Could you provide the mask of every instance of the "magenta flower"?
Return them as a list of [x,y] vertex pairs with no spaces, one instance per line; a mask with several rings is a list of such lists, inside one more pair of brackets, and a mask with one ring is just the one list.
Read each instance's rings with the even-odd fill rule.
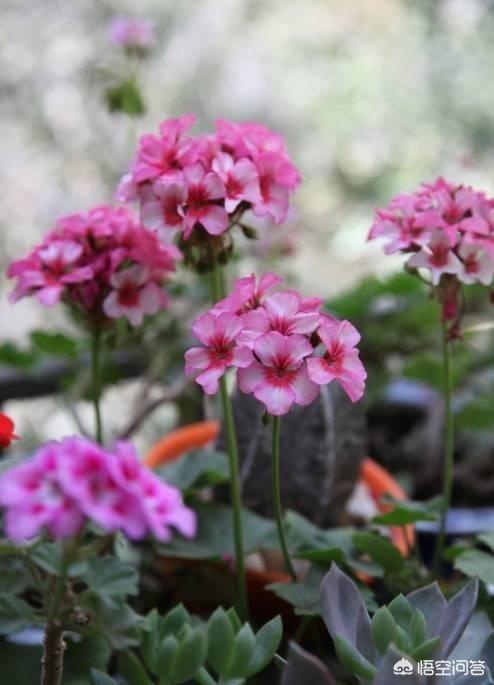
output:
[[207,173],[202,164],[197,163],[184,170],[183,175],[187,188],[187,196],[184,211],[184,238],[188,239],[198,223],[211,235],[220,235],[227,230],[229,221],[226,209],[216,204],[216,201],[225,197],[225,188],[219,176],[212,172]]
[[184,505],[179,491],[160,480],[140,464],[131,446],[121,443],[116,446],[114,451],[108,451],[86,439],[74,437],[45,445],[29,460],[4,472],[0,477],[0,505],[6,510],[5,525],[7,536],[15,542],[21,542],[40,535],[45,531],[56,539],[72,536],[80,531],[87,521],[91,521],[110,534],[121,529],[130,539],[141,539],[150,534],[161,540],[171,538],[171,527],[188,537],[194,537],[196,528],[195,514]]
[[114,318],[127,317],[133,325],[140,325],[145,314],[152,314],[167,306],[168,299],[163,288],[181,255],[175,246],[163,244],[157,235],[140,225],[126,209],[105,206],[60,219],[55,229],[46,235],[42,243],[34,248],[27,257],[13,262],[9,267],[8,276],[17,279],[17,285],[11,295],[12,302],[33,294],[44,306],[51,306],[61,301],[86,317],[89,323],[100,325]]
[[124,48],[144,50],[148,49],[154,41],[154,28],[152,22],[141,19],[128,17],[116,17],[111,22],[108,31],[108,35],[111,42]]
[[254,205],[261,201],[259,178],[258,171],[254,163],[246,159],[241,159],[234,161],[233,157],[225,153],[218,153],[212,163],[212,167],[215,172],[224,183],[225,193],[225,210],[230,214],[235,211],[240,203],[244,201]]
[[146,314],[154,314],[165,307],[168,301],[167,296],[157,283],[150,280],[150,270],[140,263],[117,272],[110,279],[111,291],[103,302],[103,311],[110,318],[115,319],[125,317],[135,326],[140,326]]
[[494,277],[494,262],[493,255],[487,252],[482,245],[472,244],[465,242],[459,248],[458,253],[463,265],[461,279],[464,283],[469,284],[479,282],[485,285],[490,285]]
[[304,406],[312,403],[319,394],[319,386],[310,379],[307,370],[306,358],[312,354],[313,348],[309,341],[303,336],[295,334],[290,336],[285,336],[278,332],[272,331],[261,336],[254,342],[254,354],[257,360],[246,368],[241,368],[238,372],[239,389],[245,393],[253,393],[258,400],[263,403],[268,413],[275,416],[280,416],[289,412],[294,403]]
[[213,394],[217,392],[219,380],[229,366],[240,368],[248,366],[252,363],[252,352],[246,346],[236,346],[237,337],[242,330],[242,322],[240,318],[234,315],[224,312],[215,317],[211,312],[198,318],[193,325],[193,333],[205,347],[195,347],[188,350],[185,355],[186,364],[185,369],[186,374],[196,374],[196,380],[202,387],[206,394]]
[[439,177],[435,182],[423,185],[413,194],[402,194],[393,199],[387,208],[378,210],[368,238],[388,238],[385,250],[389,254],[399,252],[410,254],[408,265],[413,268],[430,270],[432,286],[439,285],[443,275],[454,277],[457,281],[466,283],[481,282],[488,286],[494,278],[494,253],[494,200],[487,198],[485,194],[468,187],[453,184]]
[[334,321],[327,321],[318,329],[317,334],[325,348],[322,357],[312,357],[307,360],[308,373],[310,380],[319,385],[325,385],[335,379],[354,403],[363,396],[367,374],[361,361],[356,346],[360,340],[360,336],[354,326],[347,321]]
[[252,347],[255,340],[264,333],[271,331],[277,331],[286,336],[298,333],[310,336],[316,329],[322,321],[320,313],[316,311],[306,311],[302,308],[302,299],[298,293],[286,291],[281,291],[268,296],[264,299],[263,306],[248,312],[243,317],[244,328],[239,341]]
[[196,532],[196,518],[195,513],[184,505],[180,491],[165,482],[148,469],[142,467],[131,443],[119,442],[115,445],[115,452],[119,458],[111,461],[111,473],[118,485],[125,490],[133,493],[142,513],[145,526],[155,538],[161,541],[168,541],[172,536],[172,527],[184,536],[192,539]]
[[184,226],[184,209],[187,197],[187,188],[182,178],[178,176],[174,180],[164,183],[159,180],[154,183],[154,194],[149,201],[143,202],[141,210],[141,218],[143,222],[148,228],[158,230],[162,238],[166,241],[170,231],[178,230],[182,230]]
[[32,538],[45,529],[55,538],[70,536],[78,532],[83,525],[84,517],[74,502],[61,487],[58,476],[58,470],[60,462],[60,455],[52,445],[48,445],[39,451],[35,461],[25,463],[13,468],[0,477],[0,505],[6,509],[5,526],[8,537],[16,542]]
[[[349,322],[341,322],[321,311],[322,300],[316,297],[304,298],[295,290],[270,292],[282,280],[276,273],[266,273],[257,281],[254,274],[237,280],[230,295],[214,305],[210,312],[198,318],[193,326],[193,334],[205,345],[186,351],[186,373],[194,375],[207,394],[214,394],[218,389],[218,380],[230,366],[236,369],[239,390],[254,395],[265,407],[268,413],[278,416],[287,413],[294,404],[307,405],[315,400],[319,392],[319,386],[335,380],[343,387],[353,402],[360,398],[364,390],[366,374],[355,347],[361,337]],[[321,358],[317,353],[322,341],[326,348]]]
[[40,303],[48,307],[52,306],[60,301],[66,286],[89,281],[94,275],[91,266],[77,266],[84,250],[82,246],[70,240],[53,240],[25,259],[12,263],[8,273],[10,277],[18,277],[18,284],[11,296],[11,300],[15,302],[23,297],[26,292],[35,292]]
[[[131,177],[137,187],[141,184],[150,182],[167,175],[172,179],[175,175],[186,167],[191,161],[189,155],[191,148],[191,142],[183,138],[185,133],[194,123],[195,117],[191,114],[187,114],[181,117],[169,119],[163,122],[160,127],[160,136],[146,135],[141,137],[136,159],[131,170]],[[131,179],[126,179],[128,184]]]
[[258,285],[254,274],[243,278],[237,279],[234,284],[233,291],[230,295],[216,303],[212,309],[212,313],[219,313],[224,311],[236,314],[244,313],[250,310],[255,310],[262,304],[267,293],[276,285],[282,282],[283,279],[278,275],[272,272],[268,272],[261,276]]
[[413,255],[408,261],[409,266],[416,268],[428,268],[431,273],[431,281],[433,285],[438,285],[443,274],[453,274],[461,278],[463,271],[463,265],[460,259],[451,249],[450,241],[446,233],[436,230],[431,237],[429,243]]
[[161,124],[159,135],[145,135],[141,137],[136,155],[129,172],[121,179],[116,196],[123,201],[139,201],[142,219],[146,226],[177,234],[186,241],[196,232],[200,235],[221,236],[237,224],[244,213],[250,210],[258,217],[270,217],[276,224],[284,221],[290,206],[291,196],[300,183],[299,173],[289,157],[282,137],[263,126],[251,123],[239,124],[218,120],[215,133],[192,137],[187,131],[195,120],[191,114],[179,118],[166,120]]

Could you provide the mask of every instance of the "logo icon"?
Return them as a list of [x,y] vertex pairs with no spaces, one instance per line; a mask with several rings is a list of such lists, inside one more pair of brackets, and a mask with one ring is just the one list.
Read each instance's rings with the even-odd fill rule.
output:
[[412,663],[404,657],[396,662],[393,667],[393,674],[398,675],[409,675],[414,673],[414,667]]

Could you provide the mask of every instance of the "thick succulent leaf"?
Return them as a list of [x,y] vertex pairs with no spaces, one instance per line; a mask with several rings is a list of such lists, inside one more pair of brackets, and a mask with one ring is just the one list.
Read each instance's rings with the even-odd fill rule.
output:
[[441,639],[441,656],[444,658],[448,656],[459,641],[469,622],[476,607],[478,596],[478,579],[473,579],[466,585],[450,600],[446,609],[440,626],[439,635]]
[[375,647],[372,638],[371,632],[369,628],[369,621],[370,621],[368,612],[365,606],[361,606],[357,618],[357,626],[356,641],[358,648],[362,655],[372,662],[375,657]]
[[246,676],[248,671],[248,666],[253,656],[256,645],[255,636],[249,624],[244,624],[235,637],[231,648],[232,654],[227,670],[220,674],[232,678],[241,678]]
[[428,628],[427,633],[427,638],[432,638],[438,635],[441,627],[446,609],[448,605],[437,583],[433,583],[425,587],[410,593],[407,598],[412,608],[420,610],[424,615],[426,619]]
[[217,673],[222,673],[227,670],[228,664],[232,656],[231,652],[234,638],[235,636],[233,627],[230,620],[223,608],[218,608],[209,619],[207,628],[208,634],[208,660]]
[[376,669],[373,664],[363,657],[356,647],[352,646],[348,640],[341,636],[337,635],[334,639],[334,643],[336,654],[339,660],[347,669],[361,680],[365,682],[370,681],[375,675]]
[[[372,682],[372,685],[398,685],[402,684],[411,685],[426,685],[427,679],[417,673],[417,667],[411,660],[395,649],[391,647],[382,661],[378,669],[377,673]],[[407,668],[413,668],[412,672],[405,671],[394,673],[393,670],[395,667],[400,668],[400,666]]]
[[372,645],[371,630],[371,622],[360,592],[355,583],[338,568],[336,564],[333,564],[330,571],[325,577],[321,586],[321,609],[324,621],[333,640],[338,636],[343,637],[353,646],[357,648],[369,661],[373,662],[375,657],[375,651]]
[[253,654],[247,668],[246,674],[250,677],[264,669],[272,659],[280,644],[283,633],[283,626],[280,616],[273,619],[262,627],[255,636],[256,642]]
[[117,685],[117,683],[114,679],[100,671],[96,669],[91,669],[91,677],[93,685]]
[[119,653],[117,659],[119,673],[124,677],[128,685],[149,685],[149,678],[144,667],[138,658],[130,650]]
[[316,657],[307,652],[295,643],[291,642],[287,666],[283,670],[281,685],[299,685],[306,683],[312,685],[336,685],[336,681],[322,662]]

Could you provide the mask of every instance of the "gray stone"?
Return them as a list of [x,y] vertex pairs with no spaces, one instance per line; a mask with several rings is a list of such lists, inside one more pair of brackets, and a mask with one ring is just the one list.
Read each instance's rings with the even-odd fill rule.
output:
[[[352,404],[336,383],[322,388],[320,399],[309,407],[294,407],[281,421],[281,483],[283,508],[297,511],[321,527],[341,523],[345,504],[358,478],[361,461],[366,455],[366,430],[365,415],[361,407]],[[271,488],[271,426],[264,425],[262,420],[263,406],[252,396],[236,392],[234,398],[234,413],[238,439],[244,502],[247,507],[265,516],[273,516]],[[223,435],[220,441],[220,448],[225,449]]]

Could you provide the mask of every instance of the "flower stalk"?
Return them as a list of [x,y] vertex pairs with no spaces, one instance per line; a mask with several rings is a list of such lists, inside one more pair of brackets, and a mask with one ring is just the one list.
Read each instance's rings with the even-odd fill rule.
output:
[[[237,600],[239,617],[243,622],[247,620],[248,610],[247,590],[244,557],[242,523],[242,500],[239,464],[238,447],[231,399],[229,395],[225,375],[220,380],[220,393],[228,451],[230,478],[230,492],[232,505],[236,576],[237,580]],[[214,304],[222,298],[224,289],[222,268],[216,261],[211,276],[211,289]]]
[[448,512],[451,505],[454,469],[454,419],[452,407],[453,384],[452,377],[452,342],[449,335],[447,322],[443,321],[442,328],[443,372],[443,390],[445,421],[445,446],[443,472],[443,491],[444,507],[441,516],[439,532],[434,553],[433,570],[434,575],[437,579],[442,559],[446,537],[446,528]]
[[91,394],[93,403],[95,420],[95,441],[102,445],[103,437],[101,409],[101,398],[102,390],[101,367],[102,339],[102,330],[98,327],[92,332],[91,349],[91,385]]
[[280,472],[280,437],[281,421],[279,416],[272,416],[272,477],[273,499],[273,504],[276,523],[279,540],[286,568],[290,574],[293,581],[297,581],[297,578],[289,553],[284,533],[283,520],[283,513],[281,499]]

